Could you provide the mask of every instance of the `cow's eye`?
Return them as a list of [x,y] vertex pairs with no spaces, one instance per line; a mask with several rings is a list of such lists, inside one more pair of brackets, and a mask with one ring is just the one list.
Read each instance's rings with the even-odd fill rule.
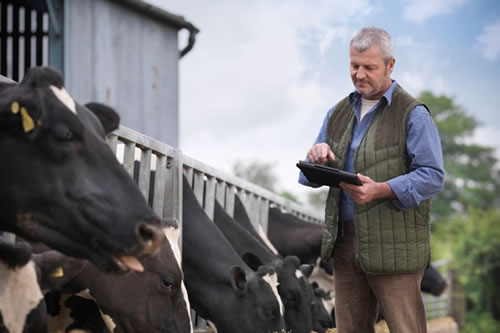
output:
[[162,287],[167,288],[171,288],[173,284],[172,282],[171,282],[167,279],[161,279],[161,283]]
[[53,130],[54,137],[58,140],[64,142],[73,141],[73,134],[70,129],[64,126],[56,126]]

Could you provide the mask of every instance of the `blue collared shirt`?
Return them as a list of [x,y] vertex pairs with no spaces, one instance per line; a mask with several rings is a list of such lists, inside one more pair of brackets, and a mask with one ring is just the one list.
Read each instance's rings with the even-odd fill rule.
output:
[[[398,176],[387,181],[397,198],[392,201],[395,207],[401,210],[410,207],[416,207],[422,201],[430,198],[442,190],[444,179],[444,170],[441,144],[437,128],[430,114],[424,106],[416,106],[409,115],[407,127],[407,151],[411,161],[409,173]],[[352,140],[346,158],[344,170],[355,173],[354,162],[355,152],[373,120],[375,114],[383,99],[387,100],[388,105],[391,105],[392,95],[397,84],[394,80],[392,84],[379,101],[360,121],[361,97],[355,90],[349,96],[349,103],[353,105],[356,116],[356,121],[353,128]],[[353,220],[353,201],[346,191],[342,191],[340,206],[340,218],[344,220]],[[314,144],[328,142],[326,137],[328,120],[335,110],[335,106],[328,111]],[[321,186],[309,182],[301,171],[299,177],[299,183],[307,186],[316,187]]]

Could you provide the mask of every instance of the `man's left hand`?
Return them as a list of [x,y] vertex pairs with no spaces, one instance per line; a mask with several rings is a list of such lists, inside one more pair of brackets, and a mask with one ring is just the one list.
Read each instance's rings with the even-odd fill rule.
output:
[[381,183],[373,181],[370,177],[362,175],[358,173],[357,175],[362,184],[361,186],[353,185],[342,181],[339,185],[342,189],[348,192],[350,196],[356,203],[361,204],[365,204],[375,199],[380,198],[396,198],[396,197],[389,185],[385,182]]

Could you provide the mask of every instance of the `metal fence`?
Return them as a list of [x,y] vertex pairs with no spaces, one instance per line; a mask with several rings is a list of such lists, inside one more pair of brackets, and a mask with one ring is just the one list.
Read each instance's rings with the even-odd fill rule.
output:
[[445,260],[433,261],[432,264],[441,274],[445,279],[448,286],[442,295],[438,296],[434,296],[430,294],[423,294],[424,304],[425,305],[426,317],[428,320],[447,316],[450,314],[451,302],[452,288],[451,277],[451,273],[448,267],[448,261]]
[[[309,222],[316,223],[322,223],[323,219],[322,215],[310,210],[240,178],[230,175],[188,156],[184,155],[181,151],[121,125],[119,130],[110,136],[110,146],[129,174],[135,178],[141,191],[157,214],[163,217],[173,217],[178,219],[182,229],[182,190],[183,174],[188,180],[198,201],[208,216],[213,219],[216,199],[229,215],[233,217],[234,209],[235,195],[238,195],[244,205],[251,220],[256,229],[260,227],[265,231],[267,230],[268,212],[270,205],[279,207]],[[195,332],[205,332],[207,322],[193,311],[192,315]],[[180,245],[182,250],[182,236]]]
[[[270,205],[279,207],[297,216],[306,221],[314,223],[322,223],[323,219],[322,213],[309,209],[282,197],[245,180],[226,173],[188,156],[183,154],[182,151],[155,140],[131,129],[121,126],[110,138],[110,146],[129,173],[134,176],[134,168],[139,164],[139,170],[136,174],[138,185],[142,192],[149,201],[156,213],[163,217],[175,217],[182,223],[182,176],[186,176],[192,187],[198,200],[209,217],[213,217],[214,205],[216,199],[232,217],[234,206],[234,200],[236,193],[243,202],[253,224],[267,230],[267,223],[268,209]],[[155,170],[154,186],[152,186],[151,170]],[[154,189],[154,193],[150,194],[150,189]]]
[[49,15],[45,3],[41,1],[39,2],[24,3],[17,0],[0,0],[0,74],[18,81],[23,77],[25,72],[29,68],[36,65],[47,65],[49,61]]

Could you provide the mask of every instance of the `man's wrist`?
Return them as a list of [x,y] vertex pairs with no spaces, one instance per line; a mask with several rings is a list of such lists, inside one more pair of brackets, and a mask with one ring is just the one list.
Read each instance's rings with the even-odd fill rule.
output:
[[377,189],[378,197],[378,198],[387,199],[395,199],[397,198],[396,194],[392,191],[392,189],[388,183],[386,182],[382,182],[384,183],[377,183],[378,191]]

